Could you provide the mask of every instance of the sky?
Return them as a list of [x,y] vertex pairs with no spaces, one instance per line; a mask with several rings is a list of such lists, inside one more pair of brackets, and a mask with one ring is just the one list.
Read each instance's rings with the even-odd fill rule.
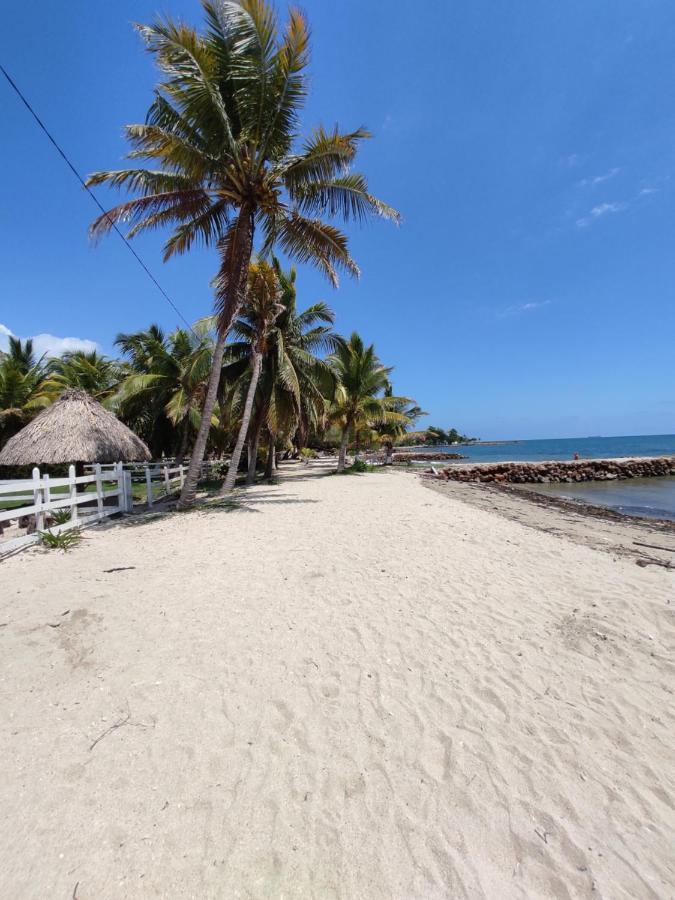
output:
[[[394,0],[307,0],[302,4],[312,29],[311,91],[302,120],[305,133],[320,123],[351,129],[364,124],[374,133],[356,161],[375,194],[401,210],[401,227],[382,221],[348,229],[352,251],[363,272],[358,282],[344,279],[337,291],[307,266],[298,272],[299,303],[326,300],[335,311],[338,332],[358,330],[393,370],[395,392],[414,398],[429,414],[421,423],[450,427],[484,439],[675,433],[675,54],[675,4],[670,0],[568,0],[560,4],[538,0],[429,0],[424,5]],[[1,78],[3,192],[0,207],[0,349],[8,332],[24,337],[38,335],[40,349],[53,354],[83,344],[113,354],[115,336],[157,322],[169,330],[179,324],[175,313],[115,236],[92,246],[86,230],[97,209]],[[143,121],[158,76],[131,25],[164,11],[197,25],[202,20],[199,0],[72,0],[66,5],[39,0],[15,5],[3,21],[0,58],[81,173],[123,167],[123,124]],[[213,251],[199,251],[163,264],[161,235],[136,239],[135,247],[186,318],[192,322],[211,310],[210,280],[218,264]],[[99,188],[101,202],[113,203],[117,196]]]

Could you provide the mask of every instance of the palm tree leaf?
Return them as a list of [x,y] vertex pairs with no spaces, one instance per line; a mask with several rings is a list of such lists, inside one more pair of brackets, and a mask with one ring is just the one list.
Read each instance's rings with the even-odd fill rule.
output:
[[376,198],[368,192],[366,179],[360,173],[351,173],[329,181],[316,181],[305,184],[291,191],[290,195],[304,214],[327,214],[331,216],[340,216],[346,221],[353,219],[363,223],[369,216],[374,215],[393,220],[398,224],[400,220],[400,214],[391,207]]
[[279,236],[279,243],[284,252],[299,262],[313,262],[330,280],[336,287],[338,283],[336,268],[341,268],[351,275],[359,277],[359,269],[349,255],[346,236],[335,227],[315,219],[307,219],[294,211],[282,221]]
[[316,181],[327,181],[348,173],[349,168],[355,157],[359,142],[371,137],[370,133],[362,128],[350,133],[340,133],[337,127],[332,132],[328,132],[322,127],[318,127],[304,143],[302,153],[283,160],[278,165],[274,172],[283,179],[289,192]]
[[[122,203],[99,216],[91,225],[89,230],[91,238],[96,239],[108,232],[115,225],[124,223],[131,225],[134,236],[140,230],[156,227],[159,223],[157,218],[162,213],[162,223],[169,220],[178,222],[187,217],[194,217],[209,208],[210,201],[208,195],[204,190],[188,190],[170,191],[138,198]],[[97,173],[102,176],[113,173]]]

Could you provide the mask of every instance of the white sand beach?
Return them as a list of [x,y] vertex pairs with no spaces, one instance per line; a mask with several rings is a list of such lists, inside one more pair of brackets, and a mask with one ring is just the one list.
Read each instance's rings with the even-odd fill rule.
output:
[[0,564],[0,690],[2,694],[0,810],[0,895],[15,900],[134,898],[500,898],[667,898],[675,895],[674,571],[657,566],[640,567],[628,556],[589,547],[427,489],[415,476],[394,472],[326,478],[322,465],[290,468],[277,485],[250,488],[233,510],[198,511],[91,529],[80,546],[67,554],[29,550]]

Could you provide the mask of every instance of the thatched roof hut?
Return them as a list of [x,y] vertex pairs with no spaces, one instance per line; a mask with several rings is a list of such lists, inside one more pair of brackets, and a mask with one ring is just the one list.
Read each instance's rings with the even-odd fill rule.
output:
[[148,460],[151,454],[144,442],[112,414],[85,392],[74,390],[68,390],[7,442],[0,452],[0,465],[17,466],[40,464],[85,463],[97,462],[102,463]]

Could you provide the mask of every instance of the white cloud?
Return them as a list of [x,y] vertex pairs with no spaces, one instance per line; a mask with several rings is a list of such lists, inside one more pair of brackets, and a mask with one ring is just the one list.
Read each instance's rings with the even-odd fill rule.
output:
[[609,181],[618,175],[621,171],[621,167],[615,167],[604,174],[589,178],[583,179],[580,183],[579,181],[580,186],[597,185]]
[[[100,350],[99,344],[91,340],[72,337],[60,337],[47,333],[41,333],[32,337],[34,350],[36,356],[46,355],[50,357],[57,357],[68,351],[76,351],[91,352]],[[9,344],[8,337],[14,336],[13,332],[0,322],[0,350],[6,351]]]
[[501,318],[519,315],[550,305],[552,301],[548,300],[542,301],[532,301],[521,304],[513,305],[498,313],[498,317]]
[[659,188],[650,187],[646,187],[641,189],[638,196],[646,196],[654,194],[659,192]]
[[578,227],[583,228],[587,227],[598,219],[609,214],[613,214],[624,211],[628,208],[628,204],[623,202],[605,203],[594,206],[590,211],[588,216],[578,219],[576,223]]
[[627,207],[627,203],[620,203],[616,202],[610,203],[605,202],[596,206],[590,211],[590,215],[594,218],[598,218],[609,213],[616,213],[622,211]]

